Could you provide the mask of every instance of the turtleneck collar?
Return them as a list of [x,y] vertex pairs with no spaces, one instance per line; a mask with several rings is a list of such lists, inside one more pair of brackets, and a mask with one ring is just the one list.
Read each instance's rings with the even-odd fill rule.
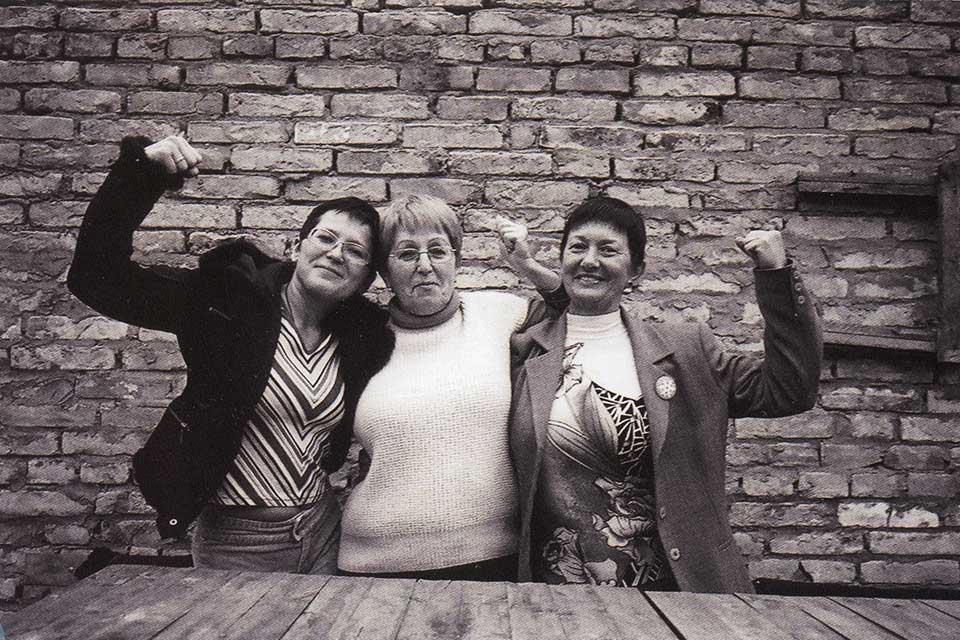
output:
[[401,309],[395,296],[388,302],[388,310],[392,322],[397,326],[404,329],[424,329],[440,325],[453,317],[460,308],[460,298],[458,292],[454,290],[453,295],[444,308],[433,314],[422,316],[411,314]]
[[596,338],[619,334],[624,330],[619,308],[608,313],[600,315],[579,315],[567,313],[567,330],[568,336],[574,335],[578,337],[592,337]]

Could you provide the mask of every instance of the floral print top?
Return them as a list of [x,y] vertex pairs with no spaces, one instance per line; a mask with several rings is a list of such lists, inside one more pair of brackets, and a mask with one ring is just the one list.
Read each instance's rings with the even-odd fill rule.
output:
[[533,524],[532,559],[534,580],[552,583],[584,583],[645,588],[671,588],[674,583],[657,531],[652,462],[649,440],[649,426],[643,397],[629,398],[600,387],[586,375],[577,357],[583,343],[574,343],[565,348],[563,377],[556,393],[549,423]]

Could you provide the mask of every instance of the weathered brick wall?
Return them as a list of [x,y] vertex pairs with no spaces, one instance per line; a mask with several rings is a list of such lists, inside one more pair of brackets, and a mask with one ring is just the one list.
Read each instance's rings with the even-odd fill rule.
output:
[[[72,581],[68,571],[96,545],[148,554],[159,549],[150,514],[130,480],[129,459],[183,381],[179,354],[171,337],[103,319],[70,297],[63,284],[80,215],[128,132],[157,137],[182,130],[205,153],[205,174],[162,201],[136,237],[137,258],[154,263],[193,264],[198,254],[225,237],[250,233],[280,255],[312,200],[350,193],[379,204],[406,192],[433,192],[463,211],[467,231],[463,287],[515,287],[518,281],[500,262],[487,222],[498,213],[524,218],[542,241],[542,257],[555,262],[563,213],[590,194],[606,192],[644,208],[651,232],[648,274],[629,300],[643,312],[666,320],[707,320],[733,347],[759,349],[760,322],[748,266],[731,239],[757,224],[782,226],[830,324],[933,334],[937,325],[937,232],[930,205],[875,205],[868,211],[804,201],[796,186],[799,173],[881,173],[894,182],[932,177],[960,133],[960,2],[924,0],[320,0],[298,2],[158,0],[0,5],[0,511],[0,599],[12,607]],[[958,374],[925,354],[828,351],[819,408],[800,417],[774,421],[740,420],[731,434],[729,488],[737,534],[755,575],[861,583],[957,585],[960,581]]]

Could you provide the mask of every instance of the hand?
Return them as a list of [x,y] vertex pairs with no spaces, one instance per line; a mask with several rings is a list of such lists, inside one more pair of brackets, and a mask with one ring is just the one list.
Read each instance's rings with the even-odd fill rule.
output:
[[787,263],[786,251],[781,233],[775,230],[754,230],[749,232],[743,237],[736,241],[739,248],[752,258],[757,269],[776,269],[783,268]]
[[500,242],[501,254],[511,267],[521,272],[532,258],[528,241],[528,230],[524,224],[514,222],[502,216],[498,216],[495,222],[495,229],[498,233]]
[[162,140],[146,147],[144,151],[148,160],[163,167],[168,174],[181,174],[189,176],[195,176],[199,174],[198,164],[202,161],[202,156],[181,136],[168,136]]

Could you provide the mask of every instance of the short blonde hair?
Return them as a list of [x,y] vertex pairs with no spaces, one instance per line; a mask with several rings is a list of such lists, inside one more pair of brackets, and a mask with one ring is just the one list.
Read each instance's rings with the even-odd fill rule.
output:
[[427,229],[444,232],[459,259],[463,234],[458,214],[443,200],[429,195],[409,195],[394,200],[380,215],[380,263],[377,267],[382,273],[386,266],[386,260],[393,247],[393,243],[401,230],[410,232]]

